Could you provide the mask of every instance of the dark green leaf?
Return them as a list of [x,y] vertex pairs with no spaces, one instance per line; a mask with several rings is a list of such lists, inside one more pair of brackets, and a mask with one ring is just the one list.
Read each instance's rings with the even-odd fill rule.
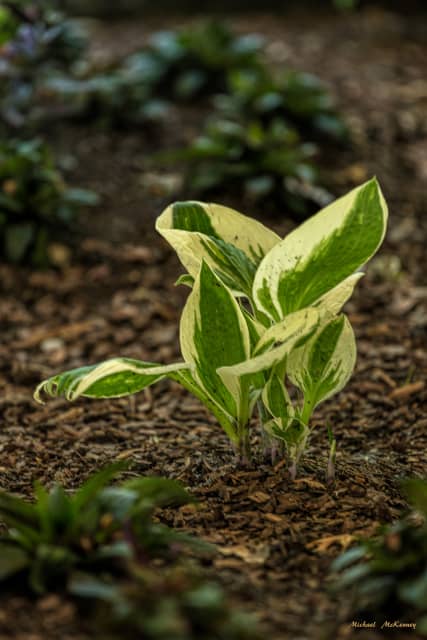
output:
[[25,550],[10,544],[0,542],[0,581],[4,580],[21,571],[27,567],[29,563],[29,556]]

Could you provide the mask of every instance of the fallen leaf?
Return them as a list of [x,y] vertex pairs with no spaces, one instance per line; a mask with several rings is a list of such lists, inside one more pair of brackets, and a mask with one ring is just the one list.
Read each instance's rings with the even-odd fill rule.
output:
[[342,549],[346,549],[354,540],[356,536],[349,534],[339,534],[341,535],[328,536],[311,542],[306,544],[306,548],[314,551],[317,553],[322,553],[328,551],[331,546],[337,543]]
[[250,549],[242,545],[234,545],[232,546],[219,546],[218,549],[223,556],[235,556],[247,563],[252,564],[264,564],[268,557],[270,552],[268,545],[259,545],[253,550]]

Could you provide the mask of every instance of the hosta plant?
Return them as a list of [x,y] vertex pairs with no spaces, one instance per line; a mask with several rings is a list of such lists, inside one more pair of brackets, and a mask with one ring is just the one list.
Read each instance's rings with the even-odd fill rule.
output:
[[141,390],[166,376],[181,383],[212,411],[242,457],[250,458],[249,422],[257,406],[264,436],[274,450],[279,445],[285,448],[290,458],[293,475],[309,440],[311,415],[319,404],[343,388],[350,377],[356,361],[355,341],[350,322],[340,311],[362,275],[358,270],[376,252],[384,237],[388,210],[377,182],[374,178],[326,207],[283,239],[260,223],[226,207],[198,202],[182,202],[171,205],[157,220],[157,229],[174,248],[187,271],[179,281],[192,287],[180,320],[180,340],[183,361],[167,365],[120,358],[58,374],[41,383],[35,397],[40,400],[42,392],[74,400],[80,396],[99,398],[124,396]]
[[336,590],[347,595],[352,616],[370,616],[376,619],[379,627],[386,620],[390,621],[401,620],[416,624],[416,631],[427,637],[427,480],[412,479],[403,483],[413,512],[396,523],[383,527],[374,538],[364,540],[341,556],[333,563],[332,568],[338,575],[335,584]]
[[95,193],[87,190],[68,187],[61,173],[56,167],[49,147],[39,139],[21,140],[14,139],[0,143],[0,256],[13,262],[28,261],[40,266],[49,262],[48,247],[52,238],[62,230],[70,227],[80,207],[97,204],[98,199]]
[[119,575],[126,573],[129,561],[139,563],[168,555],[174,554],[185,545],[202,545],[198,541],[153,520],[154,511],[158,507],[185,504],[191,499],[180,484],[163,478],[147,477],[127,480],[116,486],[108,486],[114,477],[126,467],[118,462],[93,475],[73,494],[67,493],[61,485],[56,484],[48,491],[37,483],[35,487],[35,502],[31,503],[6,492],[0,492],[0,521],[6,525],[6,533],[0,532],[0,581],[17,582],[38,594],[51,590],[65,590],[75,573]]

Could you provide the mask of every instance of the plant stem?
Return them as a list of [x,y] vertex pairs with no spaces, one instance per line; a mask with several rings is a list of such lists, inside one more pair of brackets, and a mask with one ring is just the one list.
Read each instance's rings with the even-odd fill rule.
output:
[[297,459],[293,460],[290,467],[289,468],[289,472],[290,476],[293,481],[296,479],[297,473]]
[[328,460],[327,471],[327,481],[330,485],[334,482],[335,478],[335,471],[336,449],[336,442],[335,437],[331,443]]
[[234,447],[238,466],[246,467],[250,466],[252,459],[250,443],[249,437],[249,433],[247,431],[243,434],[242,434],[239,440]]
[[302,410],[299,419],[305,430],[305,432],[301,441],[296,447],[296,451],[294,456],[293,456],[291,465],[289,469],[290,476],[292,480],[296,480],[297,470],[298,464],[302,456],[305,451],[308,439],[310,434],[309,423],[312,413],[312,402],[304,398],[304,402]]
[[311,401],[304,398],[304,402],[303,407],[300,418],[301,421],[304,426],[308,427],[309,423],[313,410]]
[[260,421],[260,425],[262,444],[262,454],[264,459],[266,460],[270,457],[271,453],[272,444],[272,440],[270,436],[267,432],[264,426],[266,422],[267,418],[267,414],[264,406],[261,400],[257,400],[257,408]]
[[278,451],[278,445],[276,440],[273,440],[271,446],[270,454],[271,456],[271,464],[274,466],[276,462]]

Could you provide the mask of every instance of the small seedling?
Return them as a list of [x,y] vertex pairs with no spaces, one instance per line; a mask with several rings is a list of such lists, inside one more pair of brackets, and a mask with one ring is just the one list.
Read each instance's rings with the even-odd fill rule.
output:
[[328,438],[330,447],[329,448],[329,453],[327,469],[327,483],[333,483],[335,479],[335,472],[336,450],[336,440],[333,434],[332,428],[328,424]]
[[[158,218],[156,228],[174,248],[187,272],[180,282],[192,287],[180,320],[181,362],[165,365],[120,358],[58,374],[41,383],[34,394],[39,401],[42,393],[74,400],[81,396],[97,398],[128,396],[165,377],[178,381],[198,398],[213,412],[242,459],[251,459],[249,423],[256,406],[261,404],[264,436],[283,444],[294,473],[310,437],[310,419],[317,406],[343,388],[351,376],[356,360],[355,338],[349,320],[340,312],[362,275],[358,270],[376,252],[384,237],[387,218],[387,207],[377,182],[374,178],[326,207],[283,239],[260,223],[223,206],[196,202],[174,203]],[[292,384],[296,394],[292,400],[287,384]]]

